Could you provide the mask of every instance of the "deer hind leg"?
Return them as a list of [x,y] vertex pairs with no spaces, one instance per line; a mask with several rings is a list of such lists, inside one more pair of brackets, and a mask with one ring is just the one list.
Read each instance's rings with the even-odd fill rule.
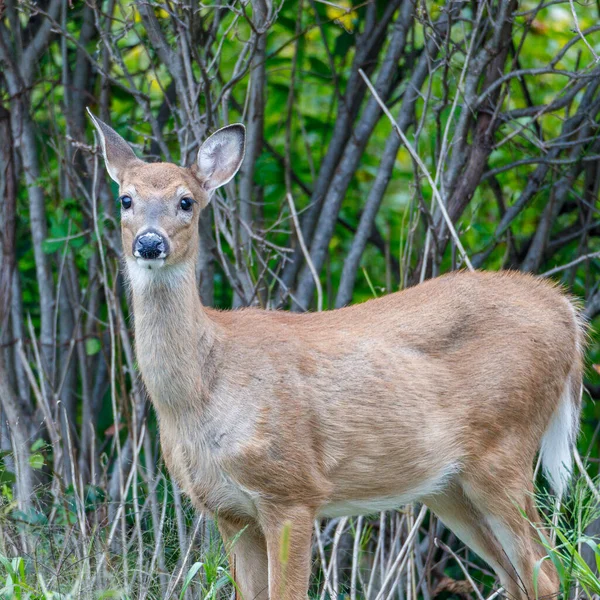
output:
[[461,485],[454,482],[443,492],[424,499],[425,503],[455,535],[489,564],[499,576],[503,587],[509,597],[519,599],[521,596],[517,573],[506,556],[501,545],[487,521],[484,515],[465,493]]
[[533,500],[531,480],[506,469],[495,468],[494,479],[466,476],[463,481],[463,488],[469,499],[482,515],[502,548],[503,553],[516,573],[518,585],[516,591],[514,587],[515,578],[511,580],[514,585],[510,589],[513,594],[533,600],[537,598],[552,598],[558,595],[560,588],[558,576],[550,561],[543,561],[537,576],[537,595],[534,589],[533,578],[536,564],[545,554],[539,540],[539,536],[532,524],[540,525],[540,519]]
[[264,536],[257,525],[249,525],[245,526],[225,520],[219,519],[218,526],[224,541],[230,560],[230,569],[236,585],[235,600],[267,600],[269,596],[268,591],[268,564],[266,542]]

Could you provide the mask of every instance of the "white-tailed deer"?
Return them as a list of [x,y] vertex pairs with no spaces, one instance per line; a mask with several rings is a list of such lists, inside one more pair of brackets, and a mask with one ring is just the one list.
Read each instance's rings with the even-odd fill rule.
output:
[[[232,549],[232,567],[243,599],[299,600],[307,597],[310,569],[312,523],[317,516],[368,514],[418,500],[429,506],[449,528],[494,568],[509,596],[534,598],[533,567],[543,554],[531,523],[539,520],[532,494],[533,463],[539,449],[546,476],[560,495],[570,476],[572,447],[578,431],[584,331],[572,303],[557,287],[541,279],[514,273],[454,273],[388,296],[338,310],[306,315],[253,309],[221,312],[201,306],[195,275],[199,238],[197,217],[215,189],[229,181],[238,170],[244,154],[244,127],[236,124],[217,131],[201,145],[196,163],[190,169],[163,163],[148,164],[137,158],[124,140],[107,125],[94,118],[110,176],[120,185],[125,270],[131,286],[137,356],[141,374],[159,418],[162,448],[167,467],[198,508],[215,514],[224,539],[232,540],[242,531]],[[544,562],[538,578],[539,596],[557,594],[559,581],[548,560]],[[287,561],[281,562],[283,538],[288,541]]]

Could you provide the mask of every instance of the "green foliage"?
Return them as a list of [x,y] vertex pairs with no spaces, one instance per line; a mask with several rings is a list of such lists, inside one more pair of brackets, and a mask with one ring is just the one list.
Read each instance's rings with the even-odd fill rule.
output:
[[209,551],[205,555],[203,561],[194,563],[190,568],[183,582],[179,599],[183,600],[188,589],[193,580],[198,576],[200,583],[200,592],[202,600],[216,600],[221,597],[224,590],[235,586],[235,582],[226,567],[226,563],[222,554]]
[[[538,524],[533,524],[538,531],[540,543],[547,555],[538,561],[534,574],[534,585],[536,589],[542,563],[547,560],[551,561],[559,576],[564,597],[568,598],[572,590],[581,589],[588,598],[600,594],[600,580],[598,576],[600,564],[600,550],[597,537],[590,537],[590,529],[600,517],[599,476],[592,480],[581,477],[575,479],[562,504],[546,492],[540,492],[538,496],[546,522],[546,527],[542,527]],[[584,557],[586,547],[588,556]]]
[[0,563],[4,569],[5,573],[5,579],[3,587],[0,590],[0,597],[7,600],[21,600],[26,597],[25,594],[32,589],[26,584],[25,569],[25,561],[20,557],[9,559],[0,554]]

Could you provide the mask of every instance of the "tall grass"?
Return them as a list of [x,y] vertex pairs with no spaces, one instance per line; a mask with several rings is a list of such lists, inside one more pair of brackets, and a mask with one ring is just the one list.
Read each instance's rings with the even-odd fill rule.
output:
[[[182,600],[197,598],[209,600],[232,598],[235,590],[227,560],[228,548],[224,548],[214,523],[191,509],[168,478],[159,470],[153,482],[141,469],[116,507],[100,488],[77,490],[72,486],[58,491],[43,485],[37,487],[34,508],[27,514],[20,512],[5,481],[0,496],[0,599],[43,600],[100,599],[104,598]],[[316,600],[339,598],[379,600],[430,600],[435,597],[496,597],[499,585],[490,569],[423,507],[411,505],[402,509],[368,517],[337,519],[315,523],[314,565],[310,596]],[[542,490],[536,495],[546,522],[538,525],[540,543],[560,574],[563,598],[600,596],[600,546],[588,530],[600,517],[597,487],[599,481],[581,478],[574,481],[572,491],[557,510],[555,497]],[[151,494],[155,495],[160,513],[152,515]],[[548,544],[548,536],[557,540],[555,546]]]
[[563,500],[562,505],[558,506],[555,498],[551,495],[543,492],[538,494],[538,499],[542,508],[542,513],[546,520],[545,527],[537,526],[540,542],[547,554],[536,566],[534,577],[534,586],[542,560],[550,560],[554,565],[559,575],[563,597],[600,597],[600,550],[598,537],[592,533],[600,518],[599,486],[600,478],[593,479],[582,476],[573,481],[570,492]]

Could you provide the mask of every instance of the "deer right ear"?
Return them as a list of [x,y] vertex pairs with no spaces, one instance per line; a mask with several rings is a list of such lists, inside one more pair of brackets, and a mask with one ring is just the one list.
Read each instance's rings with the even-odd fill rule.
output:
[[87,111],[96,129],[102,148],[107,170],[111,178],[116,182],[120,184],[125,170],[134,164],[144,162],[137,158],[133,151],[127,142],[109,126],[102,121],[96,118],[87,107]]
[[241,124],[234,124],[222,128],[211,135],[201,146],[198,153],[196,168],[196,175],[207,191],[211,191],[229,182],[239,169],[244,158],[245,146],[245,127]]

